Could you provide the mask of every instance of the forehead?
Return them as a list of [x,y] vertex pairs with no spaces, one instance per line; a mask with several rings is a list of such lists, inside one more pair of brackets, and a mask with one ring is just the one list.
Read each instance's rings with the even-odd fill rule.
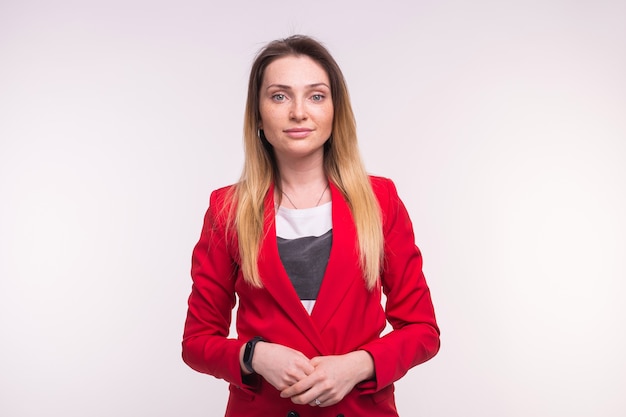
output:
[[263,78],[263,85],[278,84],[292,86],[300,86],[323,83],[330,85],[328,75],[323,67],[316,61],[305,55],[296,56],[291,55],[279,58],[270,63],[265,70]]

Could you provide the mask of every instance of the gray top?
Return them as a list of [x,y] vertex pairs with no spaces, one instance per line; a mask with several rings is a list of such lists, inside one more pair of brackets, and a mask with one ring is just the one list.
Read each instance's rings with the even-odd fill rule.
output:
[[307,311],[311,313],[321,285],[328,262],[332,243],[332,204],[328,203],[321,206],[307,209],[288,209],[280,206],[276,215],[276,226],[278,250],[283,265],[299,297]]

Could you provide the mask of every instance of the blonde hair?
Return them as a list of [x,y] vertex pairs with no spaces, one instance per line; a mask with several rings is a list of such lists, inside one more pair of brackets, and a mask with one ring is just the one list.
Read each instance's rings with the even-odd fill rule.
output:
[[258,129],[260,121],[259,92],[267,66],[276,59],[290,55],[305,55],[319,63],[329,75],[334,111],[332,134],[324,146],[324,167],[327,177],[340,191],[348,203],[355,222],[360,260],[367,288],[373,289],[378,280],[382,264],[384,248],[381,213],[358,150],[355,119],[350,102],[347,87],[341,70],[326,48],[309,36],[296,35],[288,38],[271,42],[259,52],[252,66],[249,81],[244,123],[244,148],[245,156],[243,172],[231,195],[233,211],[229,217],[235,225],[244,280],[256,287],[263,287],[257,264],[265,220],[265,199],[272,183],[280,188],[280,176],[271,146]]

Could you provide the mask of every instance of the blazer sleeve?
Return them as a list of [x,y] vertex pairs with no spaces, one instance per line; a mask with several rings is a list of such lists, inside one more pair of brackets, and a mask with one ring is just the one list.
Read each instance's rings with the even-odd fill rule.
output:
[[386,297],[385,314],[393,329],[390,333],[365,345],[362,349],[368,351],[373,358],[375,366],[375,387],[370,387],[374,392],[382,389],[404,376],[409,369],[432,358],[439,350],[440,343],[439,336],[440,332],[436,320],[430,293],[422,269],[422,257],[420,251],[415,244],[413,228],[407,210],[399,197],[395,186],[391,180],[378,178],[373,180],[373,188],[379,199],[383,216],[383,227],[385,243],[385,256],[381,282]]
[[241,346],[246,342],[228,338],[231,321],[232,311],[236,303],[235,283],[238,266],[229,244],[232,237],[226,233],[226,191],[223,189],[212,192],[210,200],[210,204],[205,216],[200,238],[193,250],[191,274],[193,283],[188,303],[188,310],[184,329],[182,345],[182,358],[189,366],[197,371],[215,376],[240,386],[242,385],[242,376],[239,361],[239,353]]

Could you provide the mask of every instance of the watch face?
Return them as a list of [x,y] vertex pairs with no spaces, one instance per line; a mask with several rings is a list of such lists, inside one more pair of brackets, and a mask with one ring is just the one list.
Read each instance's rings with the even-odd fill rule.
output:
[[249,361],[252,348],[252,342],[247,342],[246,345],[246,347],[244,351],[244,356],[243,358],[245,362]]
[[251,372],[254,372],[251,362],[254,344],[253,340],[246,343],[246,345],[243,357],[243,362],[246,369]]
[[265,341],[260,337],[255,337],[246,343],[243,356],[243,362],[245,367],[251,372],[255,372],[252,366],[252,358],[256,343],[260,341]]

